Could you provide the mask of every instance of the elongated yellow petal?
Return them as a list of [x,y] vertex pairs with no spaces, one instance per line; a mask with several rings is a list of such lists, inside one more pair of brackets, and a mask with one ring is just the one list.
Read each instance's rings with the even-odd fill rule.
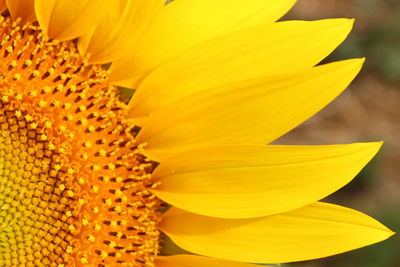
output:
[[170,256],[166,257],[158,256],[155,262],[155,266],[160,267],[255,267],[249,264],[230,261],[205,257],[201,256],[189,255],[177,255],[175,256]]
[[73,39],[82,35],[95,26],[100,20],[103,15],[107,12],[109,5],[114,4],[112,0],[73,0],[75,1],[67,0],[35,0],[35,9],[37,18],[40,24],[47,32],[50,37],[60,40],[64,40]]
[[148,0],[144,1],[122,0],[117,0],[110,8],[95,29],[87,33],[79,39],[78,45],[81,52],[91,54],[89,59],[91,63],[107,63],[126,55],[131,52],[132,47],[143,34],[165,4],[165,0]]
[[34,4],[34,0],[6,0],[6,3],[9,11],[13,19],[22,18],[23,22],[36,20],[35,17]]
[[170,209],[164,216],[160,228],[179,246],[191,252],[202,255],[230,260],[257,263],[280,263],[307,260],[324,257],[344,252],[385,240],[393,234],[390,230],[375,220],[359,212],[347,208],[325,203],[315,203],[306,207],[285,213],[256,219],[243,219],[237,220],[212,218],[193,214],[174,208]]
[[184,96],[206,89],[240,80],[292,72],[311,67],[318,63],[336,48],[345,38],[351,30],[353,22],[348,19],[333,19],[310,22],[298,21],[281,22],[265,25],[237,32],[211,40],[193,48],[183,55],[162,66],[154,71],[143,83],[138,89],[133,98],[130,109],[130,116],[145,116],[171,102]]
[[381,143],[358,143],[360,144],[325,146],[242,146],[205,148],[176,155],[162,163],[154,173],[154,177],[161,181],[161,185],[154,191],[159,198],[179,208],[202,215],[223,218],[249,218],[265,216],[280,213],[302,207],[326,197],[349,182],[379,150]]
[[362,65],[363,59],[353,59],[320,66],[294,74],[249,80],[207,90],[187,97],[177,101],[156,113],[144,126],[138,137],[139,142],[147,142],[146,153],[156,160],[162,160],[172,154],[210,145],[259,144],[265,144],[274,140],[298,125],[313,115],[330,102],[346,88],[359,71]]
[[[145,73],[162,63],[180,54],[192,46],[203,41],[230,31],[256,25],[261,23],[272,22],[279,18],[291,8],[296,0],[238,0],[234,1],[228,0],[192,0],[188,1],[174,1],[166,6],[152,25],[147,33],[140,42],[135,46],[131,48],[133,52],[132,56],[115,63],[112,68],[113,73],[111,79],[121,85],[125,85],[124,80],[137,76],[136,80]],[[127,84],[134,88],[138,83]]]

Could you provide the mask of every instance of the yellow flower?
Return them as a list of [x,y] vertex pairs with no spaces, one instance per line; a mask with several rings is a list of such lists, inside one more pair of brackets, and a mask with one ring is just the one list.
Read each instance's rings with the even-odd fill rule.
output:
[[[0,7],[5,12],[0,25],[1,86],[0,137],[0,266],[118,266],[197,267],[252,266],[246,263],[280,263],[320,258],[368,245],[388,238],[393,233],[375,220],[354,210],[318,201],[348,183],[377,152],[382,143],[365,143],[324,146],[289,146],[267,145],[319,111],[345,89],[360,70],[363,59],[354,59],[315,66],[343,41],[351,29],[352,19],[333,19],[309,22],[299,21],[275,22],[294,4],[295,0],[248,0],[244,1],[214,0],[177,0],[166,5],[164,0],[131,1],[127,0],[2,0]],[[162,246],[161,230],[179,246],[195,255],[162,256],[159,252]],[[117,86],[136,88],[136,92],[128,105],[119,99]],[[166,212],[167,202],[172,207]]]

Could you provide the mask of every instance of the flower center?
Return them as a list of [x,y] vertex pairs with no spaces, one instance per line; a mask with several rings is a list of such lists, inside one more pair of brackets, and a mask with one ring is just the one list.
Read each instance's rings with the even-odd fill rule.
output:
[[134,142],[135,128],[125,118],[125,105],[119,101],[116,88],[106,83],[107,71],[101,67],[88,65],[77,52],[75,43],[50,40],[37,26],[31,24],[21,25],[7,17],[0,17],[0,93],[0,266],[152,266],[159,247],[159,233],[157,229],[159,201],[149,190],[153,185],[149,179],[154,167],[153,163],[141,155],[141,147]]

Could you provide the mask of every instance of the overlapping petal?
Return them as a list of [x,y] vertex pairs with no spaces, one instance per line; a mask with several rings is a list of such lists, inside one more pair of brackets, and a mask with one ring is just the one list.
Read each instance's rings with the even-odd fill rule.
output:
[[111,0],[73,0],[75,1],[67,0],[35,0],[35,9],[37,18],[41,26],[47,33],[51,37],[60,40],[64,40],[73,39],[84,34],[93,28],[113,5],[115,6],[115,1]]
[[112,71],[111,80],[120,85],[128,87],[135,88],[144,74],[164,62],[180,54],[192,46],[203,41],[227,32],[263,23],[272,22],[278,19],[292,7],[296,0],[239,0],[235,1],[225,0],[213,1],[215,0],[186,0],[184,1],[173,1],[164,8],[141,41],[132,47],[130,56],[114,63],[112,67]]
[[326,197],[346,184],[365,166],[377,152],[382,143],[358,143],[360,144],[325,146],[243,146],[209,147],[176,155],[164,161],[155,171],[154,178],[159,180],[161,184],[154,192],[161,199],[179,208],[202,215],[223,218],[248,218],[265,216],[279,213],[305,206]]
[[313,204],[290,212],[254,219],[243,219],[237,220],[212,218],[193,214],[174,208],[170,209],[164,216],[160,226],[161,230],[167,234],[177,245],[191,252],[207,256],[237,261],[260,263],[280,263],[307,260],[329,256],[358,248],[387,239],[394,233],[375,220],[362,213],[346,208],[330,204],[317,202]]
[[158,112],[144,125],[138,137],[139,142],[147,143],[145,153],[156,160],[161,160],[173,154],[205,146],[245,144],[265,144],[274,140],[295,127],[313,115],[329,103],[344,90],[357,74],[362,66],[364,59],[353,59],[320,66],[293,74],[268,77],[243,81],[228,85],[218,87],[191,95],[175,102]]
[[37,20],[35,18],[34,1],[36,0],[8,0],[4,1],[6,2],[8,9],[13,19],[22,18],[23,23],[24,22]]
[[352,27],[354,21],[347,19],[332,19],[311,22],[297,21],[281,22],[273,24],[268,24],[236,32],[210,40],[190,49],[184,54],[159,67],[140,85],[133,98],[130,105],[130,116],[147,116],[152,113],[175,100],[206,89],[240,80],[293,72],[311,67],[317,64],[329,54],[345,39]]
[[191,255],[177,255],[175,256],[161,257],[161,256],[156,259],[155,265],[158,267],[254,267],[254,265],[218,259],[199,256]]
[[91,56],[89,59],[91,63],[106,63],[130,54],[133,46],[146,31],[165,4],[165,0],[148,0],[144,1],[124,0],[117,0],[110,8],[95,28],[83,36],[79,40],[78,47],[82,53],[87,53]]

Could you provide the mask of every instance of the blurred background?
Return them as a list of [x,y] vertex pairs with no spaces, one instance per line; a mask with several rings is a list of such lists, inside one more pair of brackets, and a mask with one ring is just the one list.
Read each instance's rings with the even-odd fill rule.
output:
[[[384,140],[385,144],[378,155],[359,175],[353,182],[324,201],[344,205],[359,210],[376,218],[395,232],[400,233],[400,0],[298,0],[297,4],[293,10],[282,19],[303,19],[307,20],[340,17],[356,18],[356,25],[348,39],[327,61],[337,60],[355,57],[367,57],[366,65],[361,73],[346,92],[317,115],[278,141],[282,144],[332,144]],[[379,244],[344,254],[320,260],[283,265],[287,267],[400,267],[400,239],[398,234],[390,239]]]

